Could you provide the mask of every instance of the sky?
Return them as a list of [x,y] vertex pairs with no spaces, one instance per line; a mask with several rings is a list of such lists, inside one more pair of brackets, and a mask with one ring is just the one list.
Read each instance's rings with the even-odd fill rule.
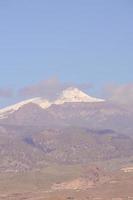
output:
[[81,84],[87,83],[93,85],[95,92],[90,92],[98,94],[98,90],[107,84],[129,84],[133,82],[133,0],[45,0],[0,0],[0,106],[3,106],[13,101],[12,90],[19,90],[37,84],[44,80],[51,80],[51,77],[56,77],[62,82]]

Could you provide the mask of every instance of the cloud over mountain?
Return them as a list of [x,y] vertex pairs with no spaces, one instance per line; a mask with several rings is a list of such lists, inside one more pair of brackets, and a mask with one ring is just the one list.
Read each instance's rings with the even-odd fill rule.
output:
[[128,83],[130,84],[116,85],[110,85],[106,86],[105,91],[105,93],[108,99],[114,102],[124,104],[130,105],[133,104],[133,83]]
[[64,90],[69,87],[77,87],[81,89],[86,89],[91,87],[91,85],[87,83],[81,84],[67,83],[61,82],[58,78],[54,77],[51,78],[46,80],[44,80],[42,81],[33,85],[30,85],[20,89],[18,93],[20,96],[25,97],[35,97],[40,96],[51,100],[56,99],[59,93],[63,90]]
[[13,97],[13,93],[14,94],[12,89],[8,88],[0,88],[0,98],[9,98]]

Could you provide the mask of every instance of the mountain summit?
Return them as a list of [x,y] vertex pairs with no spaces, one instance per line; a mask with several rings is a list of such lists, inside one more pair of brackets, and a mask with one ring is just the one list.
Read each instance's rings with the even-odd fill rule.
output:
[[55,102],[55,104],[61,104],[67,102],[100,102],[105,100],[101,99],[100,99],[92,97],[83,92],[77,88],[71,87],[69,88],[68,88],[62,92],[62,93],[59,97]]
[[26,100],[13,105],[7,107],[0,110],[0,119],[8,117],[8,115],[14,113],[12,112],[16,111],[25,105],[30,104],[28,103],[33,103],[39,106],[44,109],[46,109],[50,107],[50,106],[54,104],[56,105],[60,105],[66,103],[71,103],[84,102],[88,103],[101,102],[105,101],[104,99],[100,99],[98,98],[92,97],[83,92],[77,88],[73,87],[69,87],[61,92],[56,100],[50,101],[42,97],[38,97]]

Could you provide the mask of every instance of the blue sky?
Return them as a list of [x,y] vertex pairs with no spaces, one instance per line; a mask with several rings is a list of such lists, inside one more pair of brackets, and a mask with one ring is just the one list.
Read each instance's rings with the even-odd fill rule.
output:
[[99,88],[106,84],[114,82],[120,84],[133,82],[133,0],[48,0],[0,0],[0,88],[7,88],[11,87],[16,89],[21,88],[27,85],[34,84],[42,80],[48,79],[49,77],[56,76],[63,82],[90,83]]

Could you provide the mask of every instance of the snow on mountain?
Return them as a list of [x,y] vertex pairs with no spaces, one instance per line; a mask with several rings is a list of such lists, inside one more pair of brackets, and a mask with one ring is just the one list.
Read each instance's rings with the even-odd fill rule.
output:
[[55,101],[55,104],[62,104],[66,102],[101,102],[105,100],[101,99],[100,99],[92,97],[83,92],[77,88],[76,88],[71,87],[63,91],[59,98]]
[[6,118],[6,117],[19,109],[23,106],[27,104],[32,103],[36,104],[42,108],[45,109],[49,108],[50,106],[54,104],[58,105],[62,104],[66,102],[74,103],[79,102],[86,102],[90,103],[97,102],[101,102],[105,101],[105,100],[97,98],[92,97],[83,92],[77,88],[70,87],[63,91],[62,92],[59,96],[59,98],[54,101],[50,101],[41,97],[34,98],[26,100],[21,102],[7,107],[0,110],[0,119]]
[[39,97],[35,98],[29,99],[13,105],[7,107],[0,110],[0,119],[2,119],[8,117],[8,115],[9,115],[21,108],[23,106],[27,104],[32,103],[36,104],[43,108],[47,108],[51,105],[50,102],[44,99],[42,101],[42,98]]

